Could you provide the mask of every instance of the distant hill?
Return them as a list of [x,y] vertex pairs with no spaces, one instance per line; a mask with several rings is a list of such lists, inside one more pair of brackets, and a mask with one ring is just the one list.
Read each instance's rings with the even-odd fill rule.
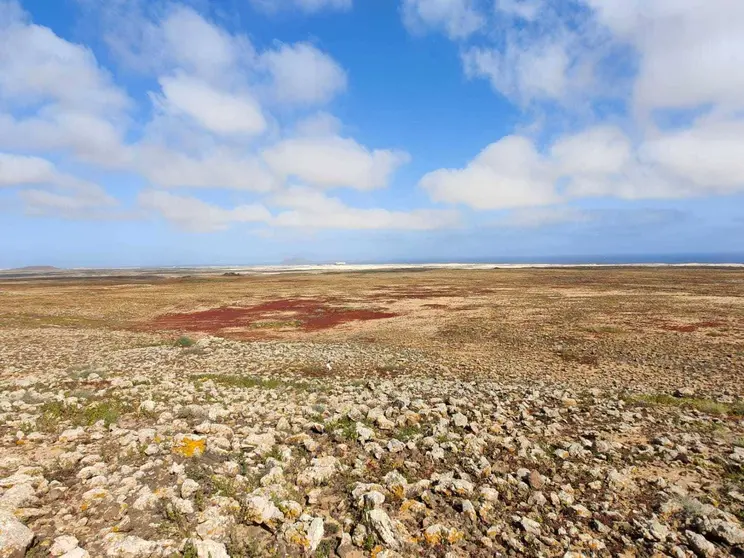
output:
[[58,271],[62,269],[54,266],[25,266],[27,267],[16,268],[9,271],[35,272]]

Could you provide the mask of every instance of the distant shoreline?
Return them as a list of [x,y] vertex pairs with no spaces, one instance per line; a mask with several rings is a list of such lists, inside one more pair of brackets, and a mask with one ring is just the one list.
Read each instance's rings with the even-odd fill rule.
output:
[[50,269],[16,269],[0,270],[0,279],[21,278],[44,278],[127,277],[203,275],[235,275],[297,273],[340,273],[349,272],[451,270],[538,269],[559,269],[582,268],[586,269],[611,268],[729,268],[733,269],[744,268],[744,263],[711,263],[705,262],[673,263],[495,263],[425,263],[365,264],[322,264],[288,265],[224,266],[174,266],[152,267],[90,268]]

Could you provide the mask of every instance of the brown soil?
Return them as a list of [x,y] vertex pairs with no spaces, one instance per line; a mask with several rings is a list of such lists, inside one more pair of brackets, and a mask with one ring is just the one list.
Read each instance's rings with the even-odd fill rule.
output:
[[713,321],[704,321],[691,324],[666,324],[662,326],[662,329],[669,331],[673,331],[687,333],[691,333],[703,328],[716,328],[725,325],[725,323]]

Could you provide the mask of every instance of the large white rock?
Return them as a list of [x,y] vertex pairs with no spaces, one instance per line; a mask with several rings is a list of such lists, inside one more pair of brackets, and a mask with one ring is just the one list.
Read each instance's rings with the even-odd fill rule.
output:
[[368,518],[371,526],[383,542],[389,547],[395,549],[399,549],[401,545],[395,526],[390,518],[384,510],[378,508],[368,511]]
[[9,512],[13,512],[18,508],[25,507],[29,507],[36,502],[35,490],[31,485],[27,483],[15,485],[6,491],[0,498],[0,510],[5,510]]
[[34,539],[34,533],[8,512],[0,511],[0,558],[24,558],[27,549],[31,546]]

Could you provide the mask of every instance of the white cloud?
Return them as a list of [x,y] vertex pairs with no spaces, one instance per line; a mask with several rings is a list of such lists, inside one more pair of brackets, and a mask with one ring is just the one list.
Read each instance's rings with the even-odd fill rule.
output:
[[311,115],[299,121],[295,126],[295,131],[298,136],[323,137],[337,135],[341,132],[342,124],[338,118],[326,112],[321,111]]
[[103,27],[106,43],[119,62],[134,70],[157,75],[166,73],[175,68],[215,85],[220,84],[224,86],[235,83],[235,78],[242,76],[242,71],[255,63],[255,52],[249,39],[242,34],[233,35],[208,20],[192,8],[182,4],[140,0],[122,0],[107,2],[96,0],[83,0],[100,18],[99,26]]
[[194,156],[157,145],[146,145],[139,146],[137,158],[138,169],[152,184],[163,187],[221,188],[261,192],[268,192],[277,188],[280,183],[258,158],[228,149],[216,149]]
[[701,119],[690,128],[657,133],[655,137],[640,141],[636,146],[621,129],[611,126],[597,126],[558,138],[542,155],[529,138],[515,136],[507,137],[489,146],[463,169],[441,169],[425,175],[419,183],[435,201],[464,204],[474,209],[483,210],[551,205],[561,200],[596,197],[611,197],[631,200],[677,198],[728,194],[744,192],[744,120],[719,120]]
[[689,128],[668,132],[647,140],[640,147],[641,157],[660,167],[670,174],[693,184],[698,191],[713,194],[725,194],[744,191],[744,119],[732,120],[720,120],[703,118]]
[[61,39],[48,28],[28,23],[23,20],[14,19],[4,21],[4,26],[0,30],[0,99],[18,106],[32,106],[39,103],[55,102],[65,109],[83,110],[87,112],[117,112],[127,107],[129,103],[128,96],[111,83],[110,75],[99,67],[92,53],[86,48]]
[[248,0],[257,8],[269,12],[274,12],[282,10],[287,10],[298,9],[307,13],[315,13],[326,9],[331,10],[339,10],[344,11],[352,8],[352,0]]
[[493,89],[523,104],[534,100],[557,99],[564,97],[567,90],[568,72],[571,61],[567,52],[567,46],[561,42],[549,42],[542,44],[535,43],[523,46],[509,41],[503,53],[494,48],[473,48],[463,53],[462,57],[465,74],[470,78],[481,77],[488,79]]
[[485,23],[485,19],[477,9],[473,0],[403,0],[401,6],[403,21],[406,26],[411,32],[420,33],[429,30],[442,30],[453,40],[465,39],[483,27]]
[[585,0],[595,10],[599,21],[608,27],[618,40],[631,44],[640,55],[640,66],[635,87],[635,102],[640,109],[696,107],[711,103],[734,108],[744,108],[744,74],[741,70],[744,65],[744,3],[730,0],[646,0],[642,1],[598,0]]
[[267,124],[258,102],[247,91],[241,94],[219,91],[198,79],[180,74],[175,76],[161,77],[160,82],[163,93],[162,105],[166,110],[184,114],[192,118],[208,131],[218,134],[243,134],[254,135],[262,133],[266,128]]
[[597,126],[572,135],[562,137],[552,145],[550,152],[551,157],[557,166],[558,173],[562,176],[601,176],[620,173],[629,165],[632,159],[632,146],[627,136],[618,128],[611,126]]
[[58,105],[50,105],[39,110],[36,115],[23,118],[15,118],[9,114],[0,114],[0,149],[11,149],[43,152],[54,151],[63,151],[71,153],[80,161],[108,167],[119,167],[127,163],[130,156],[128,148],[123,145],[122,131],[121,127],[100,116],[83,112],[62,110]]
[[475,209],[486,210],[545,205],[556,203],[560,199],[554,188],[550,167],[537,151],[531,140],[518,136],[508,136],[490,145],[463,169],[441,169],[427,174],[420,180],[420,186],[426,190],[434,201],[466,205]]
[[54,164],[43,158],[4,153],[0,153],[0,187],[21,187],[19,194],[27,214],[36,216],[52,214],[66,218],[79,219],[90,218],[95,212],[117,206],[118,202],[96,184],[82,180],[58,170]]
[[345,90],[347,83],[346,73],[331,57],[308,43],[299,43],[291,45],[283,44],[278,49],[267,51],[260,56],[260,63],[272,76],[272,98],[280,102],[303,104],[315,104],[328,102],[337,94]]
[[34,216],[52,216],[78,220],[105,218],[109,219],[122,217],[122,214],[112,213],[109,209],[118,205],[117,201],[103,192],[88,192],[73,194],[65,194],[35,189],[22,190],[19,194],[23,202],[26,214]]
[[497,10],[509,15],[528,21],[532,21],[536,19],[540,11],[543,7],[543,0],[495,0],[495,7]]
[[149,190],[140,193],[138,197],[138,204],[146,210],[152,211],[158,214],[181,229],[192,232],[213,232],[227,229],[230,225],[238,223],[260,223],[270,221],[271,215],[265,207],[259,204],[241,205],[231,209],[227,209],[207,203],[196,198],[176,195],[166,192]]
[[328,197],[319,192],[304,188],[295,187],[276,195],[272,200],[273,204],[282,207],[291,208],[277,214],[273,221],[276,226],[293,228],[366,230],[379,229],[414,230],[429,230],[452,227],[459,224],[459,215],[453,210],[429,210],[395,211],[378,208],[365,209],[349,207],[337,198]]
[[326,137],[302,137],[285,140],[265,150],[262,155],[269,167],[279,176],[283,178],[295,177],[305,183],[322,188],[349,187],[361,190],[369,190],[385,187],[394,171],[410,159],[407,153],[389,150],[368,150],[352,139],[335,136]]
[[0,186],[15,186],[56,182],[58,174],[53,164],[47,160],[36,157],[22,156],[4,153],[0,153]]
[[126,156],[121,146],[122,130],[127,121],[125,111],[131,106],[131,101],[125,92],[113,84],[108,72],[100,68],[93,54],[85,47],[68,42],[54,34],[50,29],[30,23],[25,15],[17,7],[12,18],[7,15],[8,2],[0,5],[5,17],[0,23],[0,149],[46,151],[59,150],[70,151],[84,161],[107,165],[120,164]]
[[43,158],[6,153],[0,153],[0,186],[12,187],[34,185],[42,185],[53,186],[79,192],[96,193],[101,192],[100,188],[96,185],[60,171],[53,163]]

